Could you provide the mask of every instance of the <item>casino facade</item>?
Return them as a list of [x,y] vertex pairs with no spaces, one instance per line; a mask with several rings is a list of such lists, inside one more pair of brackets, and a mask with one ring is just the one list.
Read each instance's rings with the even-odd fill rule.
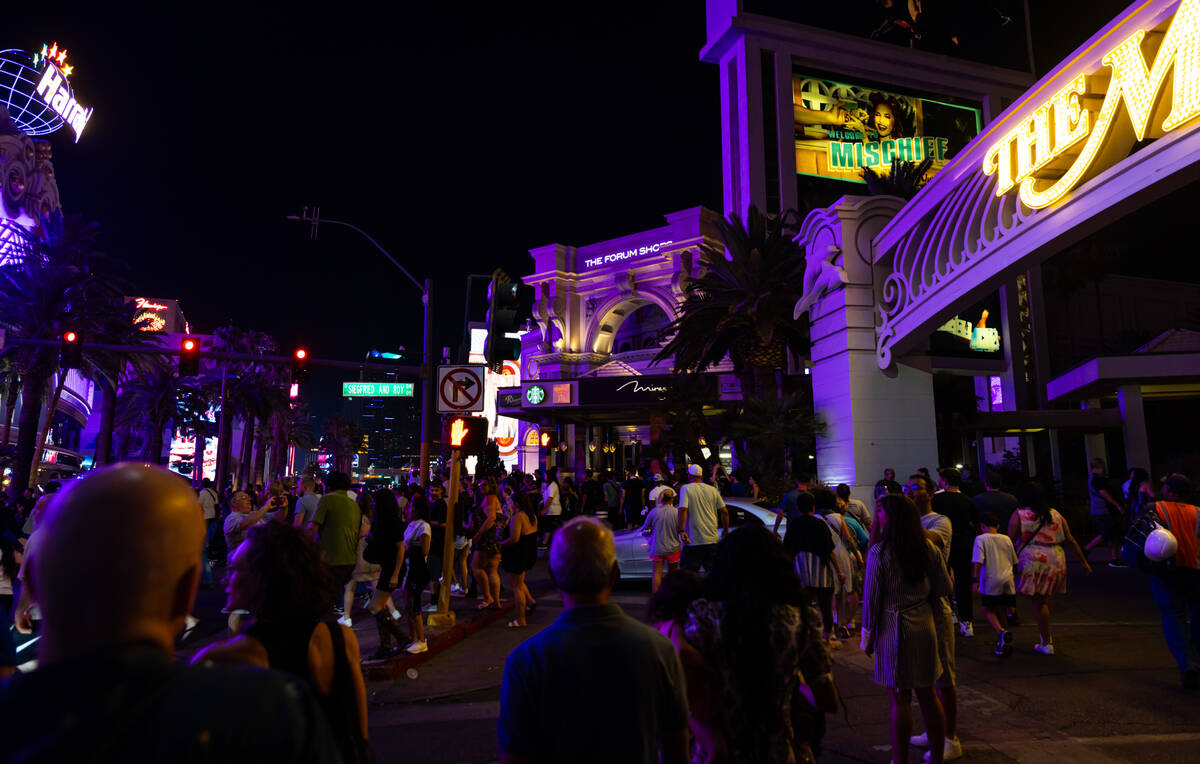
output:
[[[815,409],[828,425],[813,454],[820,478],[866,492],[889,466],[904,474],[920,466],[1014,464],[1063,484],[1082,483],[1088,456],[1106,456],[1115,468],[1143,466],[1158,474],[1200,454],[1200,447],[1172,440],[1171,416],[1200,410],[1200,278],[1150,268],[1138,248],[1171,241],[1174,209],[1192,204],[1200,161],[1200,0],[1151,0],[1126,10],[1039,79],[1010,53],[1027,49],[1023,11],[990,47],[961,51],[933,40],[871,39],[828,18],[782,17],[774,2],[708,0],[706,42],[699,57],[720,70],[723,202],[725,212],[806,210],[796,238],[810,264],[797,314],[807,313],[812,343],[809,358],[792,358],[783,373],[798,385],[810,380]],[[698,246],[716,244],[717,211],[695,208],[667,214],[665,226],[586,246],[553,244],[533,250],[525,281],[537,287],[536,329],[522,337],[522,387],[499,391],[498,412],[520,419],[521,467],[557,463],[567,470],[637,464],[667,424],[663,404],[678,381],[669,362],[654,365],[660,329],[677,315],[687,281],[698,273]],[[912,199],[868,194],[860,169],[887,166],[894,159],[931,162],[923,189]],[[715,406],[738,406],[742,395],[728,362],[699,375]],[[553,428],[561,444],[550,454],[535,447],[536,431]]]

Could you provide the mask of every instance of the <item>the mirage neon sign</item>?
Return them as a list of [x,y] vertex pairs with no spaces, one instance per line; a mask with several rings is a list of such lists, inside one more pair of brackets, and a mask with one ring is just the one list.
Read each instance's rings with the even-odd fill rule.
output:
[[[1057,202],[1079,183],[1122,158],[1106,151],[1121,104],[1125,105],[1136,141],[1159,137],[1188,123],[1200,114],[1200,0],[1183,0],[1164,31],[1161,25],[1153,30],[1137,29],[1104,55],[1100,71],[1079,75],[1053,95],[1009,133],[990,147],[981,167],[986,175],[998,175],[997,195],[1002,196],[1017,185],[1022,203],[1031,208],[1044,208]],[[1148,48],[1152,63],[1148,68],[1143,50]]]

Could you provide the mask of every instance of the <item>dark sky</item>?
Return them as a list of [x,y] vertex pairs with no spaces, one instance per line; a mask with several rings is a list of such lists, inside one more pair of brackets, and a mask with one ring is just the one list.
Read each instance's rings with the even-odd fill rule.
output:
[[[421,307],[417,290],[365,242],[349,231],[326,227],[312,243],[304,226],[283,220],[306,204],[319,204],[324,216],[353,222],[371,233],[417,276],[434,278],[438,345],[457,345],[462,329],[465,275],[504,267],[515,275],[527,272],[527,249],[549,243],[584,244],[663,224],[662,214],[695,205],[720,206],[719,92],[716,67],[697,61],[703,38],[704,3],[549,4],[532,11],[526,3],[462,3],[394,4],[395,12],[376,11],[377,4],[326,3],[319,12],[297,5],[262,11],[256,5],[162,4],[157,9],[117,12],[99,2],[74,11],[63,4],[26,4],[2,32],[4,47],[33,48],[53,38],[69,48],[76,95],[96,112],[78,145],[63,131],[52,137],[63,206],[103,224],[106,250],[128,261],[140,294],[179,299],[195,331],[205,332],[227,321],[273,333],[286,350],[303,343],[317,356],[359,360],[369,348],[420,347]],[[1056,62],[1123,6],[1109,0],[1034,1],[1033,19],[1039,67]]]

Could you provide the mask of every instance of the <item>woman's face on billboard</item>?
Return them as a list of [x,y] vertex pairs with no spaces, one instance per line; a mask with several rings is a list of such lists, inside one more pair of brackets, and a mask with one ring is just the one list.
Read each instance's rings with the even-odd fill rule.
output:
[[888,137],[892,135],[894,126],[894,115],[890,106],[885,103],[880,103],[875,108],[873,119],[873,125],[881,137]]

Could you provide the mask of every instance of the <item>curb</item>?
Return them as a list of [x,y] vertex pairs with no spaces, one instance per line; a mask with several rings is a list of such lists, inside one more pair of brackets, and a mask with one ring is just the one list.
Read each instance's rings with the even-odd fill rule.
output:
[[373,681],[383,681],[394,680],[409,669],[425,662],[481,630],[488,625],[506,617],[514,610],[514,602],[510,599],[507,604],[496,610],[490,610],[483,614],[478,614],[470,620],[457,622],[454,626],[429,639],[428,650],[422,653],[414,654],[402,653],[386,660],[362,664],[362,671],[365,679]]

